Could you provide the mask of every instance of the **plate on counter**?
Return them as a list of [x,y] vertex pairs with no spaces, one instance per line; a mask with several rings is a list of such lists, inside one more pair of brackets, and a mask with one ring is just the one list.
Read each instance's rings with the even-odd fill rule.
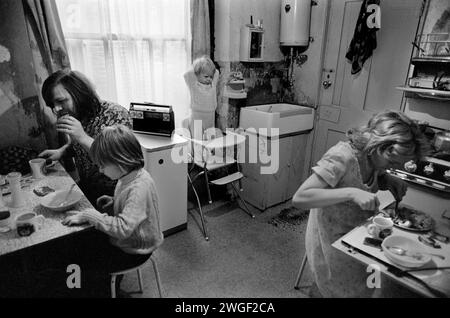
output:
[[[416,232],[427,232],[432,230],[434,226],[434,220],[428,215],[423,212],[404,206],[398,207],[397,216],[393,218],[394,226],[406,230]],[[386,209],[390,215],[395,215],[394,211],[390,211],[393,209]]]

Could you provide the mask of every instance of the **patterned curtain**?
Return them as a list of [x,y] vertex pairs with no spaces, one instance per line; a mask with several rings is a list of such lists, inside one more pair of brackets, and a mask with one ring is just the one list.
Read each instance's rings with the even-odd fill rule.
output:
[[48,147],[53,148],[58,146],[58,138],[55,127],[56,118],[47,106],[46,108],[40,92],[43,82],[50,74],[57,70],[65,68],[70,68],[70,64],[56,5],[55,0],[22,0],[28,32],[35,71],[34,78],[41,111],[38,115],[39,124],[45,135]]
[[211,51],[210,42],[210,26],[209,11],[208,0],[191,0],[191,28],[192,44],[191,50],[192,60],[203,55],[207,55],[210,56]]

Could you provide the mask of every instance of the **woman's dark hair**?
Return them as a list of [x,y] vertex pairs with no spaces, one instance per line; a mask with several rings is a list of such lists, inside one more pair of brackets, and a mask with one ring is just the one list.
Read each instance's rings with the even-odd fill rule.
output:
[[42,88],[42,96],[46,103],[50,108],[54,108],[53,101],[53,89],[59,84],[63,86],[72,97],[76,113],[80,120],[86,119],[95,116],[100,107],[100,100],[91,82],[81,73],[77,71],[73,71],[68,69],[59,70],[50,75],[44,82]]
[[121,167],[127,172],[144,167],[144,161],[143,154],[140,143],[134,135],[131,129],[123,125],[117,125],[105,127],[102,131],[94,140],[89,151],[89,153],[94,163],[99,166],[102,166],[106,164],[115,164]]

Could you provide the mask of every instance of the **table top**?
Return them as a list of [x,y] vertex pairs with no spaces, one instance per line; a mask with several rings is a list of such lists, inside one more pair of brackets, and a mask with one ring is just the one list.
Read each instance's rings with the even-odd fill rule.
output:
[[[32,191],[38,187],[47,186],[55,190],[69,189],[71,185],[75,183],[58,161],[54,166],[48,169],[45,177],[41,179],[37,180],[29,176],[23,176],[22,189],[24,193],[26,203],[23,207],[17,208],[7,207],[11,199],[11,194],[3,195],[3,201],[7,204],[6,208],[1,208],[1,210],[9,210],[11,214],[8,225],[14,228],[13,221],[19,214],[30,212],[34,212],[38,215],[42,215],[44,219],[42,226],[28,237],[20,237],[15,229],[5,233],[0,233],[0,256],[17,251],[58,238],[90,228],[89,224],[67,227],[61,223],[65,216],[65,212],[54,212],[40,205],[41,198]],[[82,211],[93,207],[86,197],[83,194],[82,199],[70,210],[75,210]],[[81,191],[77,185],[72,191]]]
[[[404,286],[423,296],[432,297],[443,296],[450,297],[450,272],[447,267],[450,267],[450,244],[440,243],[441,249],[435,249],[424,245],[423,247],[426,252],[440,254],[446,256],[445,261],[435,257],[420,270],[406,269],[397,265],[385,257],[384,253],[380,248],[369,246],[363,244],[364,238],[368,236],[367,231],[366,224],[355,228],[332,244],[332,246],[361,262],[368,265],[378,265],[382,273],[395,280]],[[396,235],[403,236],[418,241],[418,237],[421,233],[407,231],[394,227],[392,235]],[[434,268],[436,267],[448,269],[438,269],[422,270],[425,268]]]

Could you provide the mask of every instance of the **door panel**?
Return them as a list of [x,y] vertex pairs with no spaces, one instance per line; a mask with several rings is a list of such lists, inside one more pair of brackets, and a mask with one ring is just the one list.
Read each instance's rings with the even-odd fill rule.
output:
[[333,84],[328,88],[321,87],[321,92],[319,100],[319,116],[316,127],[312,158],[312,166],[316,163],[329,147],[333,146],[338,140],[345,140],[345,133],[351,128],[366,123],[374,113],[387,109],[400,110],[402,94],[394,87],[404,83],[407,73],[411,49],[411,43],[414,39],[416,28],[419,21],[422,0],[393,0],[381,2],[381,27],[377,34],[377,47],[374,51],[372,57],[367,60],[359,73],[352,75],[350,63],[346,60],[345,55],[353,35],[363,0],[340,0],[330,2],[330,8],[325,52],[321,82],[328,80]]

